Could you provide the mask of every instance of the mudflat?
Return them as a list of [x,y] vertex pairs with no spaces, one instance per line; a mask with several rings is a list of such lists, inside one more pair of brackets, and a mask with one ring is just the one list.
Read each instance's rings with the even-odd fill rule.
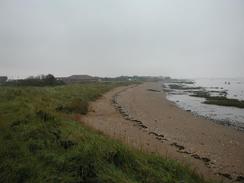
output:
[[110,136],[141,150],[152,153],[157,153],[179,161],[184,164],[189,165],[199,173],[208,178],[222,180],[225,182],[244,182],[244,132],[238,131],[232,128],[217,124],[204,118],[195,116],[190,112],[185,111],[179,108],[173,103],[166,99],[166,95],[162,90],[162,83],[158,82],[148,82],[143,84],[117,88],[107,93],[97,101],[91,103],[89,114],[81,118],[82,122]]

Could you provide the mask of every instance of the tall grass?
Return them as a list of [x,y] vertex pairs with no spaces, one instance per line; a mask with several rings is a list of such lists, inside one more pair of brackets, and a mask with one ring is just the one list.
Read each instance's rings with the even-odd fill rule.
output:
[[98,133],[86,127],[75,121],[71,120],[70,116],[77,113],[84,114],[88,111],[88,102],[96,99],[103,93],[118,85],[118,84],[109,83],[107,84],[94,84],[72,85],[52,87],[0,87],[0,176],[0,182],[9,182],[13,183],[18,182],[63,182],[67,183],[96,182],[123,182],[127,183],[144,182],[166,182],[170,183],[177,182],[205,182],[202,178],[195,174],[188,168],[181,166],[177,162],[159,157],[155,155],[145,154],[132,149]]

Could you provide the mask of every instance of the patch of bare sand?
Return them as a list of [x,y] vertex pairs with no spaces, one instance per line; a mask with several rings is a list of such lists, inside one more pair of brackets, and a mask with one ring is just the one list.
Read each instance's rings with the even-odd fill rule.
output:
[[161,83],[146,83],[137,86],[121,87],[117,88],[107,93],[101,98],[91,104],[91,108],[89,114],[81,119],[86,124],[114,138],[121,140],[126,143],[147,152],[158,153],[189,165],[199,173],[206,177],[222,180],[226,182],[242,182],[244,177],[244,133],[215,123],[206,119],[194,116],[189,112],[184,111],[178,108],[172,103],[166,99],[165,94],[162,90]]

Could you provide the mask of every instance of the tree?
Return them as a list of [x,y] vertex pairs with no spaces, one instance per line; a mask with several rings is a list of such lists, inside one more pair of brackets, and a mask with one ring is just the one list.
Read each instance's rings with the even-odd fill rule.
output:
[[49,85],[53,85],[57,83],[57,82],[56,78],[51,74],[49,74],[45,76],[43,80],[45,84]]

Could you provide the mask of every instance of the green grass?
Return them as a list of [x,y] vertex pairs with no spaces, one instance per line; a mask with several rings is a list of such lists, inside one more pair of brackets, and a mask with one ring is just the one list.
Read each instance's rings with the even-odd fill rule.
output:
[[84,126],[77,121],[71,120],[73,115],[78,114],[84,114],[87,112],[88,102],[96,99],[103,93],[120,84],[106,83],[108,84],[93,84],[73,85],[50,87],[0,87],[0,176],[0,182],[12,182],[10,183],[31,182],[39,183],[46,182],[61,182],[66,183],[99,182],[117,183],[122,182],[126,183],[147,182],[153,183],[162,182],[168,183],[181,182],[206,182],[187,167],[182,166],[175,161],[160,157],[156,155],[146,154],[126,146],[99,133]]

